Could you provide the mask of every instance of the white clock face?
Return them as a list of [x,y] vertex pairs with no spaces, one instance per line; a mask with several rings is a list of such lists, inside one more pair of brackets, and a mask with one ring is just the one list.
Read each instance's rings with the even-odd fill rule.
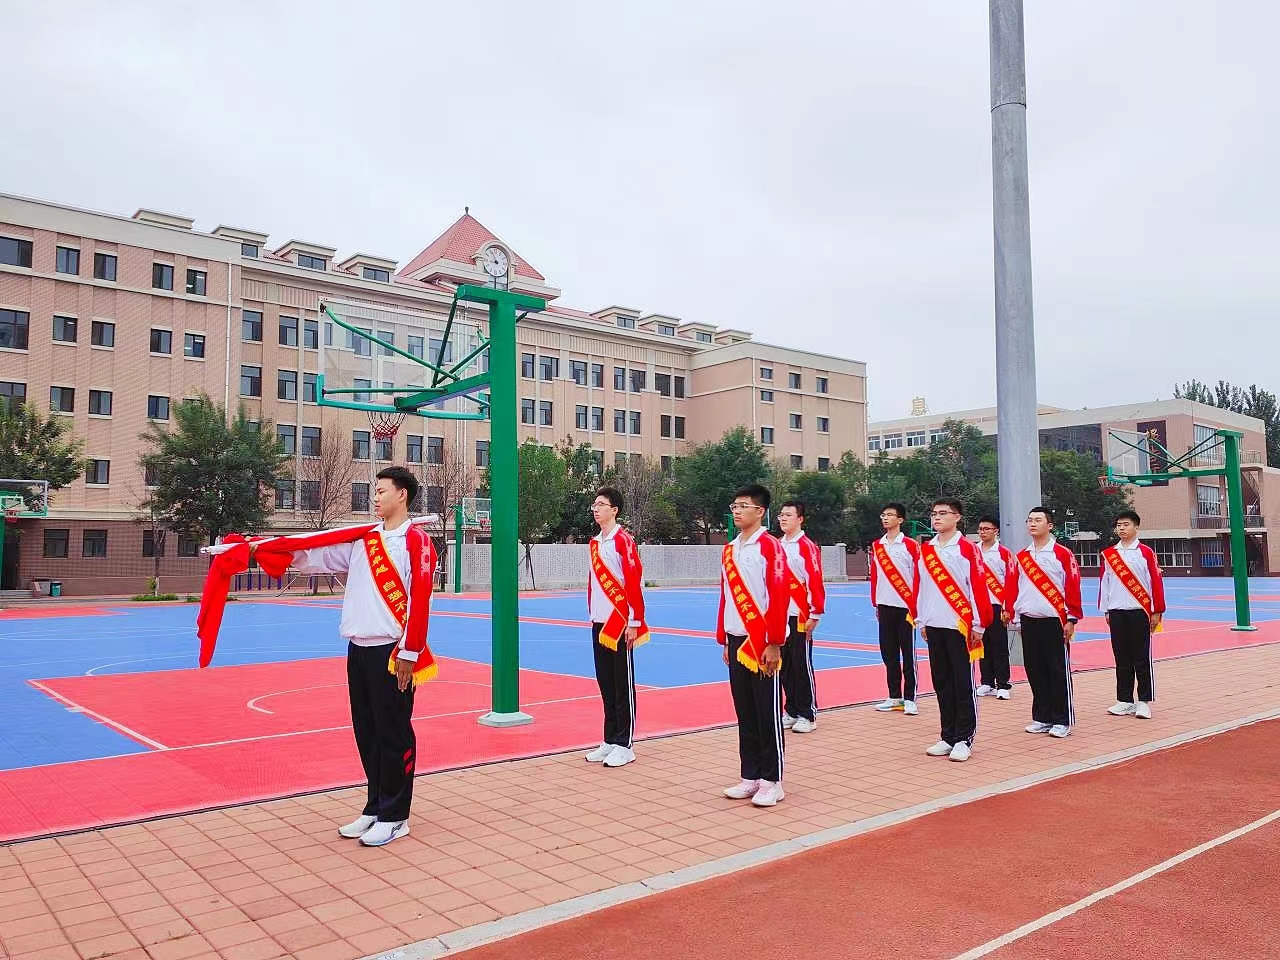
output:
[[496,247],[489,247],[482,256],[482,266],[486,273],[495,278],[506,277],[509,265],[507,255],[500,249]]

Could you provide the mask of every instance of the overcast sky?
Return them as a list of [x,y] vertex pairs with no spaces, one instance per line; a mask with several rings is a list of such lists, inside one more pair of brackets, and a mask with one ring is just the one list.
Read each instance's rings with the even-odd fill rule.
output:
[[[270,232],[273,245],[294,237],[408,261],[467,206],[563,291],[562,304],[590,310],[614,303],[753,331],[758,339],[867,361],[872,418],[904,416],[918,394],[937,412],[995,403],[987,3],[957,0],[760,3],[748,0],[402,2],[99,0],[0,0],[7,82],[0,109],[0,190],[126,215],[143,206],[194,216],[200,230],[222,223]],[[1031,204],[1040,400],[1084,407],[1171,396],[1176,380],[1225,378],[1279,389],[1276,324],[1280,299],[1280,126],[1278,119],[1280,8],[1270,2],[1170,0],[1034,0],[1027,5]]]

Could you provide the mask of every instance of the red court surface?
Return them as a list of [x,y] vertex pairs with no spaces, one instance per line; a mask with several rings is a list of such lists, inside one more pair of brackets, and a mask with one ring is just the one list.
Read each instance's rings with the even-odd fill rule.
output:
[[[980,956],[1112,960],[1120,958],[1280,957],[1280,872],[1276,868],[1280,829],[1280,721],[1269,721],[1014,793],[997,795],[746,871],[651,896],[459,954],[469,960],[630,960],[661,935],[663,958],[741,958],[754,956],[972,958]],[[1271,822],[1142,880],[1142,872],[1269,816]],[[1058,920],[1051,914],[1122,882],[1136,879],[1135,884]]]

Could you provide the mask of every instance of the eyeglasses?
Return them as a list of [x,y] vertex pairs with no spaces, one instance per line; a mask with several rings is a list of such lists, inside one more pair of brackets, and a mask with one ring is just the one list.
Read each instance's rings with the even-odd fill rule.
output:
[[591,506],[593,509],[599,507],[599,508],[610,507],[613,505],[607,501],[594,501]]
[[736,502],[731,504],[729,508],[731,512],[739,512],[753,508],[763,510],[764,508],[756,504],[750,503],[740,503]]
[[943,510],[935,510],[931,511],[930,516],[937,517],[955,514],[958,515],[955,511],[947,509]]

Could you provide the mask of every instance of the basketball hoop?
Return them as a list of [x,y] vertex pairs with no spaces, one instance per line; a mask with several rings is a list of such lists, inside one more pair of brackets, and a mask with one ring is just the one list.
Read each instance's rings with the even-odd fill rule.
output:
[[1105,474],[1098,477],[1098,481],[1101,492],[1105,495],[1114,494],[1120,490],[1121,484],[1116,482],[1114,479]]
[[377,441],[388,441],[394,439],[407,414],[403,411],[391,412],[368,411],[368,415],[373,438]]

